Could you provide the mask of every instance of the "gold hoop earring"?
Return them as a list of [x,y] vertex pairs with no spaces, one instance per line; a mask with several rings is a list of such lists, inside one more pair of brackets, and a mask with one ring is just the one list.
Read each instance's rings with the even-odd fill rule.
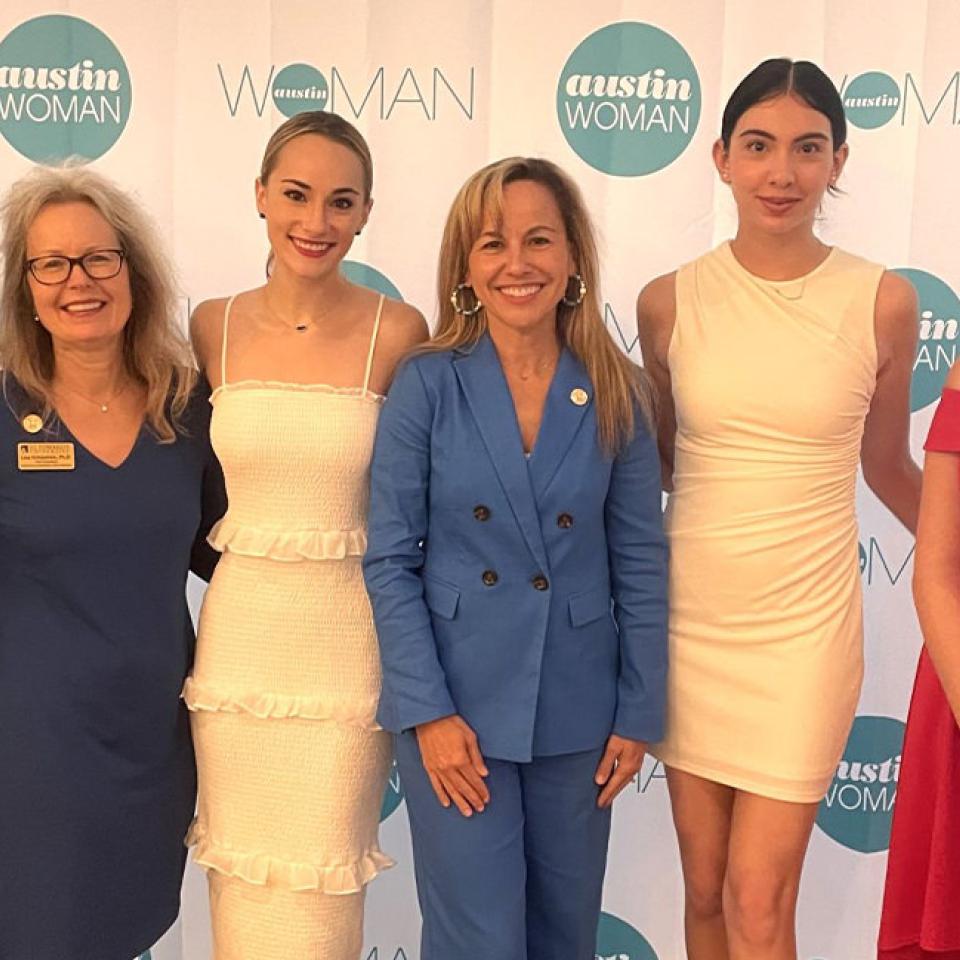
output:
[[[466,283],[460,283],[453,290],[450,297],[450,301],[456,313],[467,317],[476,315],[482,307],[482,304],[470,285]],[[469,309],[464,305],[462,294],[469,289],[475,302],[473,307]]]
[[[568,279],[567,288],[561,301],[564,305],[572,308],[580,305],[583,301],[588,291],[587,285],[580,274],[574,274]],[[577,299],[573,300],[569,299],[566,291],[569,290],[571,283],[576,284],[577,288]]]

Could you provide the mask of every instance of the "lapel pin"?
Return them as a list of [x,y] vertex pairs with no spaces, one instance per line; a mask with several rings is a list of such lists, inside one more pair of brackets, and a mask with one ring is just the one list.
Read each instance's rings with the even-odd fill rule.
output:
[[578,406],[584,406],[589,401],[589,396],[585,389],[577,387],[572,390],[570,394],[570,399],[572,403]]
[[21,422],[23,428],[27,433],[34,434],[38,433],[43,428],[43,419],[35,413],[31,413],[24,416]]

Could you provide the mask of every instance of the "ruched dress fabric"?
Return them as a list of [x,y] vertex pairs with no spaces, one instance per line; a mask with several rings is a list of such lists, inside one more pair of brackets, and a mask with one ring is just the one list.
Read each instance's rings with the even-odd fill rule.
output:
[[668,355],[677,420],[674,485],[665,517],[670,545],[670,638],[666,738],[650,750],[668,766],[758,795],[791,802],[818,802],[830,783],[852,724],[862,677],[862,621],[855,488],[863,426],[876,383],[875,300],[883,268],[834,248],[814,271],[791,281],[767,281],[746,271],[726,243],[677,272],[676,318]]
[[[928,653],[922,650],[909,711],[896,799],[879,936],[878,960],[960,960],[960,730]],[[926,451],[960,453],[960,390],[945,389],[925,445]]]
[[391,741],[374,720],[380,687],[380,667],[375,631],[359,562],[365,549],[369,467],[381,398],[367,388],[382,304],[380,300],[362,388],[226,380],[230,301],[224,316],[222,385],[214,391],[211,439],[224,466],[229,510],[211,532],[211,542],[223,555],[201,611],[195,668],[182,693],[191,713],[199,776],[198,816],[188,839],[196,845],[195,860],[209,871],[215,960],[356,960],[362,947],[362,889],[390,861],[377,846],[379,813],[391,756]]

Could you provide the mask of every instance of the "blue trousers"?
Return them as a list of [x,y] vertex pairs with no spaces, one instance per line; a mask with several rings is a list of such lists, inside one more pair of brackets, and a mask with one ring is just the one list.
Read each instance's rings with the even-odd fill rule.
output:
[[421,960],[594,960],[611,813],[595,806],[599,790],[592,780],[603,750],[536,758],[528,764],[485,758],[491,800],[483,812],[465,819],[454,806],[442,808],[423,768],[415,734],[411,731],[396,737],[397,762],[410,820],[416,880],[422,918]]

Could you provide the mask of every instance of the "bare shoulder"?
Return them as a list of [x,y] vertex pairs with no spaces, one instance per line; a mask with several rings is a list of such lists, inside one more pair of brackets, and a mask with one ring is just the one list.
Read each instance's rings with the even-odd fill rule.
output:
[[639,293],[637,301],[637,315],[639,320],[654,327],[658,327],[666,324],[672,326],[676,310],[676,272],[674,271],[655,278],[646,284]]
[[218,353],[222,339],[223,319],[227,298],[217,298],[203,301],[194,308],[190,318],[190,337],[200,368],[206,367],[211,358]]
[[915,288],[909,281],[887,269],[881,277],[877,292],[875,312],[878,327],[898,327],[908,324],[915,328],[918,309],[918,300]]
[[952,389],[960,390],[960,359],[954,363],[949,372],[945,382],[945,386]]
[[645,359],[651,355],[663,365],[666,361],[666,349],[672,334],[676,312],[676,271],[655,278],[644,286],[637,299],[637,327]]
[[401,355],[428,339],[429,331],[423,315],[414,307],[408,304],[387,298],[384,302],[380,337],[385,347]]

